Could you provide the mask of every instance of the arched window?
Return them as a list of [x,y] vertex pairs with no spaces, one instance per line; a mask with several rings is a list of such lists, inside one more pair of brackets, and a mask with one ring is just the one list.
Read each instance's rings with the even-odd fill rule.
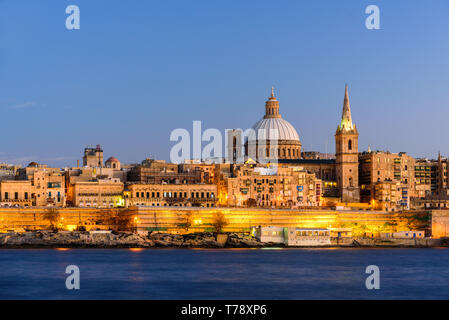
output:
[[349,179],[349,186],[352,187],[353,187],[353,180],[351,176]]
[[352,150],[352,140],[349,140],[348,143],[348,150]]

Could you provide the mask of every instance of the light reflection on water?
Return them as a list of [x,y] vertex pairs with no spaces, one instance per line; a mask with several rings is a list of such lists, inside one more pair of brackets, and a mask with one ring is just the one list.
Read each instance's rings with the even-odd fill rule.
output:
[[[128,249],[58,249],[0,250],[0,298],[5,299],[213,299],[449,299],[449,249],[379,249],[343,248],[297,249],[287,248],[253,249],[150,249],[132,248]],[[68,291],[65,287],[65,267],[71,264],[79,266],[81,273],[81,291]],[[381,271],[381,290],[366,290],[365,285],[365,267],[372,264],[378,265]]]

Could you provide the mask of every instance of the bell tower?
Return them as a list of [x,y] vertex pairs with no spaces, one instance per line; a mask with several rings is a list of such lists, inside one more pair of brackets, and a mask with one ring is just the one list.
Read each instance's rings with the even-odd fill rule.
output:
[[360,195],[358,181],[358,131],[355,125],[352,121],[348,91],[348,87],[346,84],[341,123],[337,128],[335,135],[336,151],[336,170],[337,184],[342,202],[360,202]]

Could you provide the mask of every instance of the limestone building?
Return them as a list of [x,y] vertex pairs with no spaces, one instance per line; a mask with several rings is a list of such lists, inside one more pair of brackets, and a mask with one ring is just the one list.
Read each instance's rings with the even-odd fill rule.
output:
[[133,166],[128,172],[127,177],[127,181],[135,183],[156,184],[186,184],[203,183],[202,179],[204,176],[201,170],[186,170],[180,170],[179,164],[168,163],[161,161],[152,160],[151,162],[146,162],[145,164]]
[[83,166],[94,167],[102,167],[103,165],[103,151],[100,145],[98,145],[94,148],[95,147],[86,147],[84,150],[83,162]]
[[127,185],[126,190],[124,193],[126,204],[128,206],[142,206],[165,207],[169,206],[180,207],[215,207],[217,200],[217,186],[214,184],[152,184],[132,183]]
[[28,180],[31,184],[31,197],[33,206],[51,206],[64,207],[66,204],[65,173],[59,168],[51,168],[44,165],[40,165],[35,162],[31,162],[26,168],[20,168],[17,172],[16,180]]
[[[396,207],[389,203],[388,208],[406,209],[410,207],[410,198],[415,197],[416,193],[415,186],[415,159],[404,152],[394,153],[379,151],[367,151],[359,154],[359,170],[361,194],[361,198],[362,202],[381,201],[388,202],[388,199],[396,199]],[[383,190],[384,194],[386,189],[392,191],[389,197],[378,196],[379,190]],[[386,184],[392,185],[391,189]]]
[[290,208],[309,207],[319,205],[321,200],[322,192],[321,180],[317,179],[314,173],[309,173],[301,168],[297,167],[282,167],[272,166],[268,167],[259,165],[239,164],[241,165],[233,165],[228,175],[224,172],[218,175],[217,183],[218,189],[219,203],[221,206],[242,207]]
[[0,181],[0,206],[16,206],[25,207],[32,206],[33,202],[31,197],[32,191],[31,181],[27,180],[7,180],[3,181]]
[[96,207],[101,208],[124,207],[125,204],[123,198],[124,184],[118,179],[113,180],[109,179],[107,180],[85,181],[76,181],[68,185],[67,192],[67,201],[69,205],[77,207]]
[[186,161],[185,163],[181,164],[179,164],[179,172],[182,173],[193,173],[196,175],[200,172],[200,183],[207,183],[205,184],[213,183],[214,179],[215,164],[211,163],[199,163],[191,161]]
[[437,179],[438,167],[439,167],[437,161],[423,158],[415,160],[415,183],[416,197],[421,198],[428,197],[437,193],[438,185]]

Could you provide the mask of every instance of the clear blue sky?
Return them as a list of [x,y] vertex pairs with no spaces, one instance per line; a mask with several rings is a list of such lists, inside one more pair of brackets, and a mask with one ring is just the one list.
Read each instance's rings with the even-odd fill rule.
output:
[[[191,129],[193,120],[203,120],[203,128],[248,128],[263,116],[265,101],[272,85],[276,88],[282,115],[297,128],[305,150],[334,151],[334,132],[340,119],[345,83],[349,84],[352,114],[360,133],[360,150],[371,148],[396,152],[405,151],[414,156],[436,157],[438,150],[449,156],[449,0],[417,1],[395,1],[247,0],[138,1],[74,0],[2,0],[0,4],[0,105],[2,117],[0,129],[0,161],[23,163],[34,160],[56,166],[75,165],[86,145],[102,144],[106,156],[113,155],[124,162],[140,161],[149,156],[168,160],[170,147],[169,134],[175,128]],[[65,7],[70,4],[79,5],[81,12],[81,30],[69,31],[65,29]],[[370,4],[379,5],[381,30],[366,30],[364,9]]]

